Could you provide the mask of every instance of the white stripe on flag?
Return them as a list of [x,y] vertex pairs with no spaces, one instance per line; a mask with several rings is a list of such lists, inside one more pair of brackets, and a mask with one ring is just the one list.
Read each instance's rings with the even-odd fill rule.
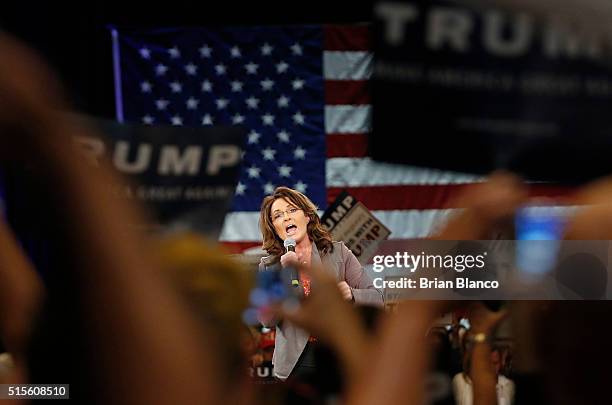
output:
[[323,56],[324,80],[367,80],[371,77],[373,62],[373,54],[369,52],[349,51],[324,51]]
[[[373,215],[390,229],[392,233],[389,239],[398,239],[419,238],[428,236],[431,232],[441,225],[451,212],[458,211],[455,209],[433,209],[431,210],[404,210],[372,211]],[[224,224],[220,239],[222,241],[234,242],[251,241],[261,241],[261,236],[258,225],[259,212],[233,212],[226,215]]]
[[367,158],[331,158],[326,160],[326,187],[356,187],[402,185],[460,184],[477,182],[483,180],[481,176],[454,172],[377,162]]
[[460,210],[458,209],[433,209],[429,210],[389,210],[381,211],[375,210],[371,212],[375,217],[390,229],[392,233],[388,239],[399,239],[422,238],[430,235],[441,227],[452,213]]
[[338,105],[334,106],[325,106],[325,127],[326,133],[368,133],[371,129],[371,106],[367,105],[362,106],[344,105]]

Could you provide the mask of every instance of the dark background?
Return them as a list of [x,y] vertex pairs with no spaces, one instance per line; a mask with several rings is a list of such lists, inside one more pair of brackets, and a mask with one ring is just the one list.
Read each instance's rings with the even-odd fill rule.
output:
[[370,22],[373,1],[342,1],[335,0],[324,3],[302,2],[247,2],[223,1],[217,2],[172,0],[168,2],[117,0],[91,0],[86,2],[62,4],[58,2],[31,2],[21,1],[20,5],[13,5],[0,12],[0,27],[22,39],[42,53],[58,74],[68,91],[75,108],[83,112],[108,118],[114,118],[114,89],[112,67],[111,39],[107,24],[113,24],[119,27],[137,28],[179,26],[242,25]]

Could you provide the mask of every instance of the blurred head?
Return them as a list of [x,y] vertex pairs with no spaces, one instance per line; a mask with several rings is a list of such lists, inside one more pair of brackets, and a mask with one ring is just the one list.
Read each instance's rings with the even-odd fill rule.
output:
[[451,342],[454,348],[462,348],[464,347],[463,343],[464,337],[467,331],[466,326],[462,323],[456,322],[458,323],[453,324],[450,332],[450,336]]
[[215,346],[209,349],[218,353],[226,369],[221,371],[229,384],[238,380],[246,369],[247,361],[247,346],[245,342],[254,338],[242,320],[242,314],[249,304],[248,296],[253,284],[252,274],[227,257],[219,253],[219,248],[212,246],[201,237],[195,234],[185,234],[164,239],[158,246],[158,254],[165,272],[201,324],[204,330],[210,334]]
[[464,325],[460,324],[457,328],[457,337],[459,346],[460,348],[463,344],[464,339],[466,332],[467,334],[467,329]]
[[434,372],[446,373],[453,369],[452,360],[452,345],[449,336],[449,331],[444,327],[435,326],[430,328],[427,334],[427,343],[432,354],[433,361],[432,364]]
[[299,243],[307,238],[314,243],[320,251],[325,252],[331,251],[332,245],[330,234],[322,225],[317,212],[317,208],[310,199],[298,191],[285,187],[278,187],[273,194],[264,198],[260,212],[260,228],[263,239],[263,249],[271,255],[279,256],[283,254],[285,250],[283,243],[285,239],[290,238]]
[[496,374],[499,374],[502,367],[502,362],[501,353],[499,349],[497,348],[492,349],[490,356],[491,362]]

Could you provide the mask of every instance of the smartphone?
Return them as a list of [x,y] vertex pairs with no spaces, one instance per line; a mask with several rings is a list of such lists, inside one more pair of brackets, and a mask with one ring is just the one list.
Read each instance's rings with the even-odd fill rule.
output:
[[277,304],[298,305],[300,301],[302,288],[298,285],[297,287],[292,284],[291,270],[287,269],[274,268],[266,271],[258,271],[256,277],[256,283],[249,296],[250,306],[245,312],[243,316],[245,323],[252,325],[258,323],[259,315],[262,311],[266,311],[270,307]]
[[519,273],[525,281],[536,281],[551,271],[556,264],[560,244],[571,208],[553,205],[552,201],[543,200],[528,204],[517,210],[515,218],[516,252],[516,263]]
[[557,206],[549,204],[536,203],[525,205],[518,210],[515,216],[515,228],[517,240],[547,240],[554,241],[562,238],[570,207]]
[[257,307],[259,307],[281,302],[290,296],[290,280],[287,279],[286,273],[279,269],[275,269],[273,270],[261,271],[257,274],[255,287],[251,293],[250,298],[251,304]]

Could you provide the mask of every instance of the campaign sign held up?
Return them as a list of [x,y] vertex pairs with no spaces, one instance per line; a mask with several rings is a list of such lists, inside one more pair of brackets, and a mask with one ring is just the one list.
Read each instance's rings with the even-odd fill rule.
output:
[[112,121],[87,118],[88,123],[98,128],[106,137],[102,138],[80,137],[75,140],[92,164],[98,164],[100,159],[109,159],[118,171],[130,177],[131,184],[113,192],[122,197],[139,199],[152,209],[160,225],[198,231],[216,238],[220,232],[224,218],[234,195],[241,163],[241,156],[245,133],[241,127],[212,127],[200,128],[161,126],[147,126],[135,124],[122,124]]
[[330,232],[333,240],[343,241],[346,245],[355,255],[361,264],[365,265],[374,254],[380,243],[387,238],[391,233],[389,229],[372,215],[368,209],[354,197],[344,190],[338,196],[334,202],[330,205],[321,218],[323,224]]
[[[373,130],[368,149],[375,159],[473,173],[484,174],[498,168],[510,169],[531,180],[580,182],[612,172],[608,163],[612,148],[612,116],[609,111],[612,100],[612,68],[609,62],[612,51],[612,39],[604,33],[586,36],[556,23],[554,18],[544,19],[519,10],[504,10],[487,7],[470,8],[452,1],[435,0],[385,1],[375,3],[373,94]],[[398,137],[403,138],[408,148],[398,147]]]

